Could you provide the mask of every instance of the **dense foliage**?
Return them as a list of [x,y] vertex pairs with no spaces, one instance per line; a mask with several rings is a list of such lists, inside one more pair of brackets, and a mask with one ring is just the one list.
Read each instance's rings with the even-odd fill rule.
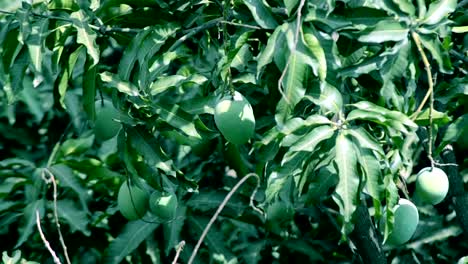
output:
[[[19,263],[20,259],[52,264],[52,250],[63,263],[170,263],[177,257],[179,263],[187,263],[206,225],[228,194],[246,174],[249,178],[233,195],[209,230],[194,263],[362,263],[454,263],[468,253],[468,195],[464,190],[468,180],[468,2],[452,0],[133,0],[54,0],[17,3],[9,0],[0,0],[0,239],[4,262]],[[417,171],[433,165],[447,172],[450,185],[447,197],[437,205],[416,201],[420,221],[409,243],[382,246],[392,232],[399,198],[413,199]],[[221,99],[227,100],[239,93],[235,111],[222,116],[216,106]],[[126,190],[124,202],[117,202],[121,185]],[[118,210],[130,210],[130,221]],[[131,190],[143,193],[134,199]],[[152,204],[144,204],[148,196]]]

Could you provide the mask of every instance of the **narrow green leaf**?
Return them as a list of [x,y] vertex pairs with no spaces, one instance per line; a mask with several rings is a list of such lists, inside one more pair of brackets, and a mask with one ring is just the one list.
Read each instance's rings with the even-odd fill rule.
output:
[[156,95],[161,93],[165,91],[171,87],[179,87],[184,84],[187,83],[194,83],[200,85],[204,84],[208,79],[205,76],[197,74],[193,74],[189,76],[177,75],[164,76],[159,78],[153,83],[151,85],[149,90],[151,95]]
[[447,143],[455,142],[457,140],[463,135],[468,135],[468,114],[464,114],[458,118],[452,123],[449,125],[446,131],[442,140],[442,142]]
[[74,19],[73,20],[73,25],[77,31],[77,42],[85,46],[89,55],[93,60],[93,65],[99,64],[100,53],[99,48],[96,42],[96,38],[97,36],[95,32],[90,28],[87,17],[83,10],[79,10],[79,11],[71,13],[70,18]]
[[27,241],[30,235],[37,230],[36,223],[36,211],[39,211],[40,218],[42,218],[44,214],[45,204],[44,200],[41,199],[34,202],[30,203],[24,208],[23,213],[23,219],[21,223],[21,227],[19,229],[19,234],[21,234],[15,246],[17,248]]
[[448,51],[444,49],[442,44],[437,35],[434,34],[429,36],[424,34],[419,34],[421,42],[426,49],[430,52],[432,56],[436,61],[439,67],[439,70],[444,73],[449,74],[453,73],[453,69],[450,57]]
[[104,259],[104,263],[109,264],[116,264],[120,263],[124,258],[135,250],[148,236],[152,235],[153,231],[160,225],[154,222],[157,218],[151,218],[146,221],[139,220],[130,222],[126,224],[120,234],[110,244],[106,251]]
[[76,176],[71,168],[64,164],[55,164],[49,168],[50,172],[57,178],[59,186],[63,186],[71,188],[79,197],[83,209],[88,210],[87,204],[90,198],[87,189],[85,189],[79,181],[77,176]]
[[339,181],[335,190],[336,194],[332,197],[339,207],[341,215],[343,216],[343,227],[342,232],[344,236],[351,231],[351,225],[352,215],[354,212],[358,203],[358,196],[360,177],[357,171],[357,155],[354,144],[341,132],[336,139],[336,155],[335,162],[338,169]]
[[399,41],[403,40],[408,37],[409,29],[408,27],[401,23],[396,21],[394,22],[385,21],[380,21],[375,27],[363,31],[364,34],[357,39],[362,42],[379,43],[390,41]]
[[42,73],[42,62],[44,58],[43,52],[45,39],[47,36],[49,21],[48,19],[42,19],[34,23],[31,27],[31,33],[26,41],[26,42],[31,60],[37,72]]
[[[284,29],[287,25],[288,24],[283,24],[275,29],[275,30],[270,36],[268,39],[266,46],[260,53],[257,58],[257,79],[261,73],[266,65],[272,62],[277,45],[282,45],[282,43],[278,43],[278,35],[283,34]],[[285,36],[281,36],[282,39]]]
[[397,6],[398,4],[399,9],[404,12],[410,15],[411,16],[415,16],[416,7],[413,4],[411,0],[393,0],[393,1]]
[[270,10],[270,8],[264,1],[260,0],[243,0],[244,4],[248,7],[251,12],[251,13],[258,25],[262,27],[262,28],[271,29],[275,28],[278,24]]
[[174,220],[164,224],[163,227],[164,237],[166,246],[165,249],[165,253],[167,257],[172,249],[173,250],[176,246],[177,246],[180,241],[180,234],[184,225],[187,208],[186,206],[178,206],[175,216]]
[[60,218],[64,219],[66,223],[70,226],[70,230],[73,234],[75,231],[79,231],[86,236],[90,236],[91,234],[90,230],[88,229],[87,225],[89,221],[86,212],[76,206],[75,202],[72,200],[58,200],[57,203],[57,211]]
[[443,19],[447,17],[450,13],[454,12],[457,6],[457,0],[438,0],[438,1],[431,3],[424,19],[422,23],[430,25],[433,25],[438,23]]
[[[218,208],[226,196],[228,192],[222,191],[212,190],[214,191],[202,191],[197,194],[192,196],[187,202],[187,206],[193,210],[199,210],[203,212],[212,211]],[[247,207],[247,206],[242,199],[240,199],[238,195],[234,195],[228,202],[222,211],[230,215],[240,216]]]
[[95,109],[96,87],[97,69],[97,65],[93,65],[88,57],[85,66],[85,71],[83,77],[83,87],[82,92],[83,92],[82,96],[83,96],[82,102],[83,108],[85,112],[90,120],[95,120]]
[[99,75],[105,86],[112,88],[115,88],[119,91],[125,94],[132,96],[138,96],[139,94],[138,88],[130,82],[122,80],[118,77],[118,75],[108,72],[102,72],[104,73],[99,73]]
[[285,6],[289,16],[290,14],[291,16],[293,9],[294,11],[294,8],[298,5],[299,1],[300,0],[283,0]]
[[[223,255],[227,260],[234,258],[234,255],[230,252],[228,248],[225,247],[225,243],[223,241],[223,235],[219,229],[214,224],[206,236],[204,240],[204,244],[205,244],[212,250],[216,253]],[[202,232],[208,223],[208,219],[204,217],[189,217],[188,222],[191,227],[187,229],[197,238],[200,237]]]
[[152,32],[152,28],[145,28],[136,35],[132,40],[125,50],[120,61],[119,65],[118,74],[121,80],[130,80],[130,76],[133,68],[138,57],[139,48],[141,44],[148,35]]
[[[143,156],[148,163],[150,165],[160,169],[169,175],[175,174],[175,169],[172,167],[173,163],[162,150],[160,146],[155,139],[154,136],[149,134],[144,131],[139,131],[133,128],[129,128],[125,131],[127,132],[127,136],[125,139],[139,154]],[[122,151],[126,154],[129,154],[128,151]]]
[[293,151],[301,151],[312,152],[316,151],[316,146],[321,143],[321,142],[330,138],[334,135],[335,131],[335,129],[327,125],[323,125],[325,126],[320,126],[314,129],[310,132],[301,138],[291,146],[290,150]]
[[362,127],[358,127],[356,128],[350,129],[345,132],[352,137],[355,141],[355,145],[368,149],[375,151],[379,154],[383,156],[385,155],[385,154],[381,146],[378,141],[363,128]]
[[[446,125],[452,121],[452,118],[445,112],[440,112],[434,109],[432,111],[432,118],[433,124],[440,126]],[[430,109],[425,109],[425,110],[419,113],[415,120],[416,124],[420,125],[421,126],[428,126],[430,120],[429,115]]]
[[283,90],[282,98],[278,104],[277,107],[275,118],[278,124],[283,124],[289,116],[292,111],[294,107],[303,97],[305,93],[305,88],[303,82],[306,75],[307,66],[297,55],[296,53],[291,54],[290,63],[282,83],[282,92]]
[[[382,159],[377,157],[368,149],[358,148],[359,155],[357,155],[359,164],[360,164],[363,172],[364,172],[365,182],[366,189],[368,193],[374,200],[379,201],[383,199],[384,192],[383,187],[383,177],[379,160]],[[354,144],[358,147],[359,145]]]
[[189,136],[196,138],[201,139],[201,135],[198,132],[195,126],[194,122],[195,118],[191,115],[181,109],[180,106],[175,104],[171,105],[160,102],[155,105],[155,111],[159,116],[159,118],[174,127],[181,130]]
[[468,31],[468,26],[456,26],[458,27],[453,27],[452,30],[453,33],[467,33]]
[[323,81],[325,80],[327,73],[327,63],[325,53],[318,38],[314,35],[316,34],[315,30],[311,30],[311,28],[305,28],[304,31],[303,38],[304,36],[305,45],[317,60],[316,66],[318,73],[319,78]]

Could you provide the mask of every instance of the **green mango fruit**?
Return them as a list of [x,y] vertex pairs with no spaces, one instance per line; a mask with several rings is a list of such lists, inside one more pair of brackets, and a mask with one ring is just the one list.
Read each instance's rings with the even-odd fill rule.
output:
[[215,108],[214,119],[217,127],[226,140],[234,144],[238,144],[238,145],[246,143],[254,134],[255,128],[255,119],[252,107],[245,97],[236,91],[234,96],[227,96],[221,99],[217,104]]
[[395,246],[400,245],[409,241],[415,232],[419,221],[419,216],[417,208],[411,201],[404,199],[400,199],[398,203],[395,208],[394,215],[394,222],[393,231],[389,235],[386,244]]
[[162,219],[167,220],[173,219],[175,217],[175,213],[178,205],[177,196],[173,193],[161,193],[157,191],[152,193],[149,200],[150,210],[151,212]]
[[142,218],[146,212],[148,208],[148,196],[146,192],[138,187],[137,186],[129,185],[126,180],[120,187],[118,194],[118,207],[122,215],[129,220],[134,220]]
[[121,124],[114,119],[118,119],[120,114],[118,110],[114,108],[111,102],[106,100],[99,100],[95,102],[96,116],[94,126],[94,132],[97,140],[104,141],[109,139],[117,135],[121,128]]
[[416,187],[415,192],[418,199],[435,205],[441,202],[446,196],[448,192],[449,188],[449,183],[448,178],[445,172],[438,168],[434,168],[428,167],[423,169],[418,173],[416,181]]

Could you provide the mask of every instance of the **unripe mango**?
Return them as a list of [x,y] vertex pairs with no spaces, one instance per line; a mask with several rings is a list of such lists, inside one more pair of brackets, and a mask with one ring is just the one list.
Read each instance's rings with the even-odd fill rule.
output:
[[411,201],[404,199],[400,199],[398,203],[395,208],[394,215],[394,223],[393,230],[388,237],[386,244],[394,246],[403,244],[410,240],[416,230],[417,226],[419,222],[419,216],[417,208]]
[[424,201],[435,205],[441,202],[446,196],[448,192],[449,188],[449,183],[448,178],[445,172],[438,168],[434,168],[428,167],[423,169],[418,173],[416,181],[416,188],[415,192],[418,198],[422,201]]
[[107,140],[117,135],[117,134],[121,128],[121,124],[114,119],[118,119],[120,114],[118,110],[114,108],[111,102],[106,100],[97,100],[95,106],[96,116],[94,126],[94,132],[97,140],[103,141]]
[[215,108],[214,120],[217,127],[226,140],[234,144],[240,145],[245,143],[253,136],[255,128],[255,119],[252,107],[245,97],[236,91],[234,96],[227,96],[219,101]]
[[157,216],[165,220],[173,219],[178,205],[177,196],[173,193],[167,193],[153,192],[150,197],[149,203],[150,205],[150,211]]
[[135,220],[143,217],[147,210],[148,200],[148,196],[146,192],[138,187],[137,186],[129,185],[126,180],[120,187],[118,195],[118,207],[122,215],[129,220]]

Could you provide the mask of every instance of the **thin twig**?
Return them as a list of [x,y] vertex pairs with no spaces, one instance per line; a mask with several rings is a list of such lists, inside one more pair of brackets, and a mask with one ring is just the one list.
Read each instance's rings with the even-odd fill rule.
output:
[[282,82],[286,75],[286,73],[288,69],[291,62],[292,56],[296,51],[298,40],[299,42],[299,36],[301,27],[302,9],[305,3],[305,0],[301,0],[297,11],[296,24],[296,29],[294,43],[292,48],[291,46],[290,54],[288,58],[287,62],[278,81],[278,90],[282,96],[286,101],[289,105],[289,100],[286,96],[282,88]]
[[39,210],[36,210],[36,224],[42,240],[44,243],[46,247],[52,256],[56,264],[61,264],[61,262],[59,258],[57,256],[55,252],[51,247],[50,244],[43,233],[40,222],[40,219]]
[[212,20],[211,20],[200,26],[187,30],[186,30],[188,33],[177,40],[168,50],[168,52],[174,51],[177,48],[185,41],[193,36],[199,32],[215,26],[223,20],[223,18],[217,18]]
[[416,119],[419,113],[422,109],[428,99],[430,99],[429,116],[428,140],[428,147],[427,151],[428,153],[428,157],[431,163],[431,167],[434,168],[435,161],[432,156],[433,132],[432,126],[433,122],[433,116],[432,116],[434,100],[433,89],[434,84],[429,61],[428,60],[424,50],[421,43],[419,36],[416,32],[412,31],[411,34],[414,41],[422,58],[425,68],[427,76],[428,82],[428,89],[426,94],[423,100],[418,108],[414,114],[412,120]]
[[[194,260],[201,245],[208,232],[212,225],[228,202],[232,196],[239,188],[244,182],[251,177],[256,177],[257,181],[261,181],[258,175],[254,173],[249,173],[240,180],[226,196],[222,203],[220,205],[215,213],[206,226],[196,245],[188,262],[188,264],[191,264]],[[256,188],[255,190],[253,193],[256,193]]]
[[261,30],[263,28],[256,26],[247,24],[243,24],[229,21],[222,20],[221,22],[220,20],[220,23],[227,24],[235,26],[248,28],[253,29]]
[[185,245],[185,241],[183,240],[177,245],[176,250],[176,254],[174,259],[172,263],[173,264],[177,264],[177,261],[179,257],[181,252],[183,249]]
[[412,37],[422,57],[423,63],[424,64],[427,75],[428,83],[428,89],[426,94],[420,105],[416,111],[412,115],[412,120],[415,120],[429,98],[433,90],[433,84],[432,75],[430,67],[430,64],[424,51],[419,36],[415,31],[411,32]]
[[58,217],[57,198],[57,186],[54,175],[46,168],[45,171],[48,173],[53,186],[53,195],[54,213],[54,217],[59,236],[59,239],[63,249],[66,261],[69,264],[71,264],[71,262],[68,255],[67,247],[64,240],[61,230],[60,223]]

